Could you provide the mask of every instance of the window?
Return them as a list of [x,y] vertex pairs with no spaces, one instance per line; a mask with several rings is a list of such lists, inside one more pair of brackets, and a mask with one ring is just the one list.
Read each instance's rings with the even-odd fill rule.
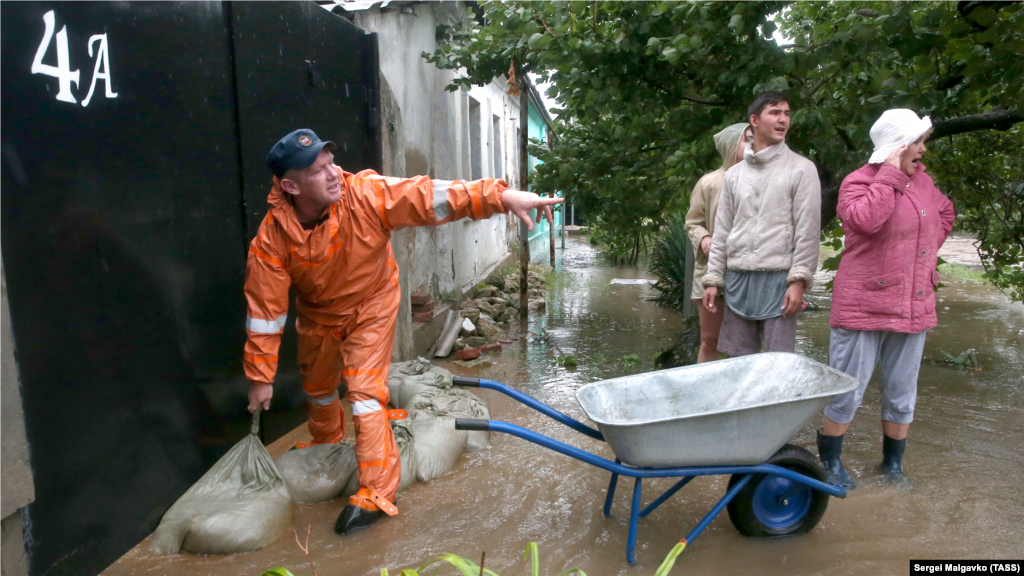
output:
[[483,171],[481,137],[481,121],[480,104],[474,98],[469,98],[470,134],[471,180],[477,180],[483,178]]
[[492,115],[492,138],[494,143],[493,150],[493,161],[494,167],[493,178],[504,179],[504,174],[502,159],[502,142],[500,124],[500,118],[496,115]]

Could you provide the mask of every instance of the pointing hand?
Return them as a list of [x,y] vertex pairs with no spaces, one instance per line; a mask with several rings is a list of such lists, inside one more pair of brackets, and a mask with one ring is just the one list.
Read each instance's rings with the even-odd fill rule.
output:
[[522,191],[506,190],[502,195],[502,203],[504,209],[526,223],[528,230],[533,230],[533,221],[529,214],[530,210],[538,209],[536,220],[539,224],[542,213],[550,224],[554,225],[551,206],[564,202],[564,198],[542,198],[535,193]]

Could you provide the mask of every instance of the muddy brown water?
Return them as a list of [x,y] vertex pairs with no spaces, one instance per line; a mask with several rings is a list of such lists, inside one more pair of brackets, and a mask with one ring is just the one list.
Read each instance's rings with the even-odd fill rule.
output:
[[[846,500],[832,499],[822,522],[809,535],[777,540],[752,540],[739,535],[723,512],[678,559],[673,574],[832,575],[907,574],[910,558],[1024,558],[1024,353],[1024,310],[988,286],[970,281],[947,281],[939,295],[939,326],[929,333],[920,377],[918,405],[907,448],[904,467],[914,486],[909,491],[881,484],[873,468],[880,460],[879,393],[873,383],[847,437],[843,461],[859,484]],[[630,482],[621,482],[611,518],[601,515],[608,473],[514,437],[494,433],[491,448],[463,456],[449,475],[408,488],[399,496],[400,515],[343,539],[331,531],[344,502],[296,506],[294,525],[303,536],[310,525],[309,554],[320,575],[372,575],[420,565],[446,551],[477,560],[486,551],[486,566],[505,576],[524,573],[522,554],[529,541],[539,543],[541,573],[554,575],[576,567],[593,576],[652,574],[675,542],[688,533],[725,491],[727,477],[698,478],[640,523],[635,567],[625,563]],[[563,273],[553,286],[549,306],[530,328],[543,328],[562,352],[579,357],[579,368],[570,371],[554,365],[555,345],[519,340],[492,358],[493,366],[471,375],[495,379],[509,384],[577,418],[584,418],[573,393],[588,382],[654,369],[652,360],[681,326],[681,317],[648,301],[654,291],[650,287],[609,285],[611,278],[651,278],[644,268],[611,265],[583,240],[570,238],[558,261]],[[104,572],[112,576],[154,574],[255,575],[281,565],[298,575],[313,573],[291,532],[260,551],[226,556],[156,556],[146,551],[148,539]],[[509,421],[610,458],[609,449],[497,393],[482,390],[494,418]],[[827,361],[828,339],[827,310],[802,314],[798,334],[798,351],[820,361]],[[976,347],[982,372],[961,370],[927,362],[941,348],[954,354]],[[790,441],[816,453],[813,433],[822,420],[820,414]],[[645,481],[645,503],[673,483],[671,479]],[[634,354],[643,362],[635,367],[621,357]]]

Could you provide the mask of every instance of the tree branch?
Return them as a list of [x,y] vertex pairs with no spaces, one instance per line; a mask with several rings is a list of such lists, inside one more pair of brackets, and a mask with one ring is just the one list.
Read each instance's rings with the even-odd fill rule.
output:
[[1003,131],[1009,130],[1016,123],[1024,122],[1024,115],[1015,110],[997,110],[992,112],[942,120],[935,122],[931,137],[934,138],[981,130],[991,129]]
[[706,101],[684,95],[678,96],[683,100],[697,104],[708,106],[732,106],[732,104],[727,102],[716,102]]

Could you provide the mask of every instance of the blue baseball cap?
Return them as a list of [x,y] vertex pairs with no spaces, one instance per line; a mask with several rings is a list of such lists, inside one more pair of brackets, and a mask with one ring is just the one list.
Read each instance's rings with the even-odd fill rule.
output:
[[310,129],[300,129],[292,132],[280,139],[271,149],[266,158],[266,164],[276,176],[280,178],[290,169],[303,169],[312,165],[323,148],[327,146],[329,151],[337,148],[336,143],[329,141],[323,141]]

